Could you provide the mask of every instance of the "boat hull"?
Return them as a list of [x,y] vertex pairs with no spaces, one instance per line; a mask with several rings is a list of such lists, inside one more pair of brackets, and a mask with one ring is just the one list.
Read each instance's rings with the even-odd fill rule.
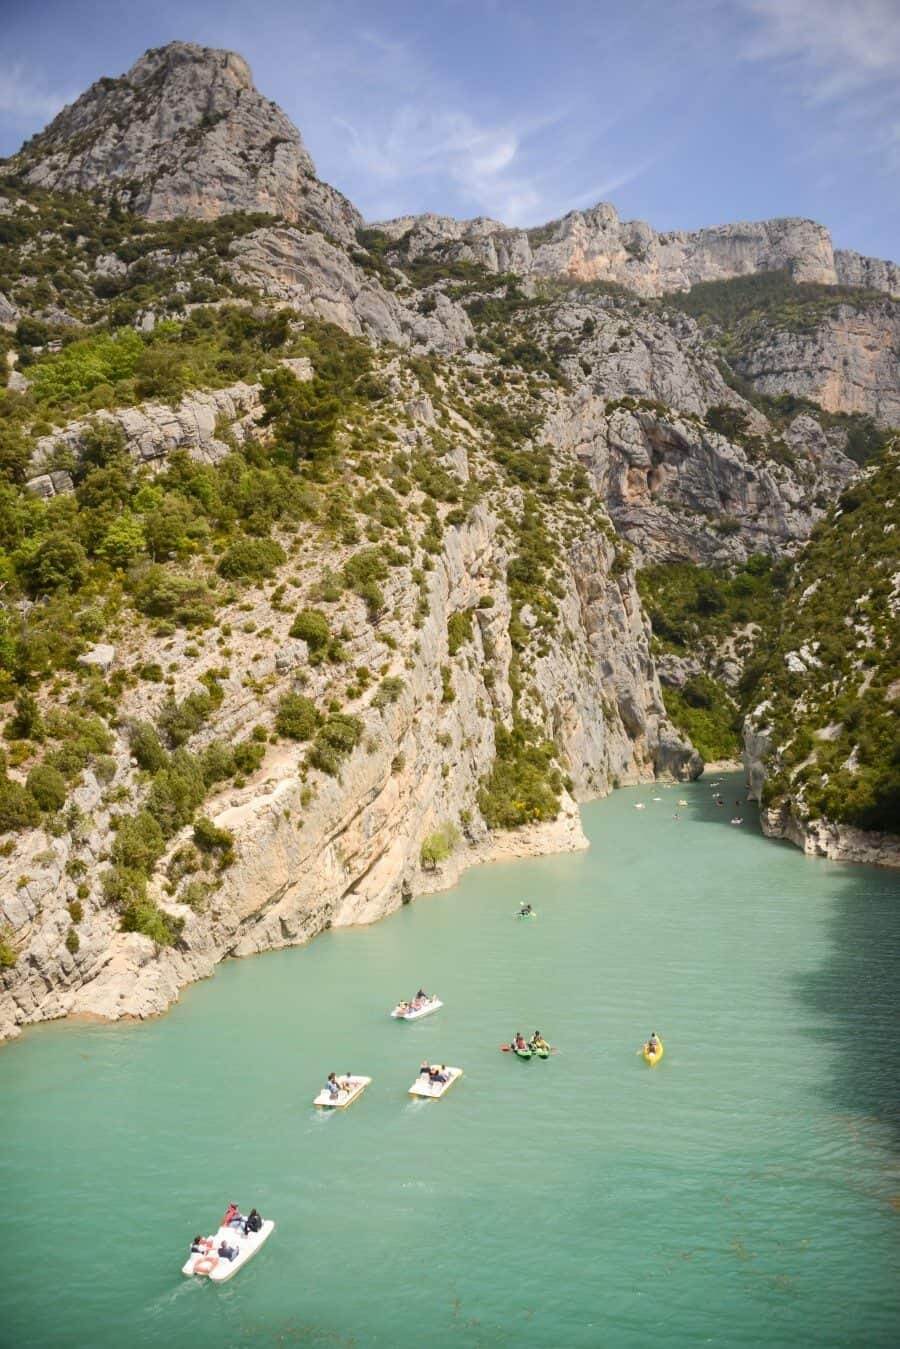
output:
[[337,1097],[333,1097],[330,1093],[323,1089],[314,1100],[313,1104],[318,1107],[331,1110],[343,1110],[348,1108],[360,1097],[372,1080],[370,1077],[348,1075],[346,1080],[351,1084],[350,1089],[340,1091]]
[[233,1261],[213,1255],[192,1254],[182,1268],[182,1274],[191,1277],[205,1277],[211,1282],[221,1283],[230,1280],[259,1250],[274,1230],[276,1224],[271,1220],[265,1220],[259,1232],[244,1236],[237,1228],[220,1227],[211,1239],[213,1243],[213,1251],[217,1250],[223,1239],[229,1246],[238,1248],[238,1254]]
[[443,1083],[432,1083],[427,1077],[419,1076],[411,1086],[408,1094],[417,1097],[427,1099],[438,1099],[446,1093],[463,1074],[463,1069],[456,1067],[447,1067],[443,1070],[448,1074],[448,1080]]
[[434,998],[423,1004],[419,1008],[412,1010],[408,1009],[403,1011],[400,1004],[390,1013],[392,1018],[408,1021],[414,1021],[432,1014],[444,1006],[440,999]]
[[648,1051],[646,1044],[643,1051],[643,1056],[644,1060],[649,1066],[653,1067],[657,1066],[664,1056],[664,1047],[660,1040],[659,1045],[658,1052],[654,1054]]

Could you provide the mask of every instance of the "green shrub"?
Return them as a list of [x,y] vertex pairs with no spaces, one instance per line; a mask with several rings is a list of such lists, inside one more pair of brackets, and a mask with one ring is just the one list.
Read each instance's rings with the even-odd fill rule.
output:
[[461,647],[472,640],[472,610],[464,610],[455,612],[450,615],[447,625],[448,647],[448,653],[451,657],[455,655]]
[[376,618],[385,606],[385,597],[378,583],[387,577],[389,568],[381,548],[373,547],[361,550],[348,559],[341,570],[345,584],[365,601],[371,618]]
[[38,826],[41,817],[40,810],[37,802],[30,792],[12,779],[0,779],[0,833],[17,831]]
[[168,755],[162,744],[154,727],[147,721],[134,721],[129,725],[128,730],[131,752],[141,769],[153,773],[157,772],[168,762]]
[[176,941],[184,925],[183,919],[173,917],[165,913],[149,898],[131,900],[124,905],[121,911],[120,930],[124,932],[138,932],[148,936],[159,946],[170,946]]
[[206,785],[204,781],[200,761],[182,749],[178,749],[172,755],[168,765],[156,774],[147,801],[147,809],[156,818],[165,838],[170,837],[191,820],[194,812],[206,796]]
[[319,653],[327,648],[331,640],[331,633],[327,617],[321,610],[312,608],[303,608],[298,612],[290,629],[290,636],[305,641],[311,653]]
[[314,734],[319,723],[319,715],[314,702],[304,695],[289,693],[280,698],[275,725],[279,734],[291,739],[299,741],[308,740]]
[[35,799],[42,810],[49,811],[60,810],[65,803],[67,794],[66,781],[58,770],[50,765],[44,763],[35,766],[29,772],[26,783],[27,789]]
[[308,756],[309,763],[332,776],[338,776],[342,760],[358,745],[362,733],[362,722],[350,714],[332,713],[321,726]]
[[453,823],[447,822],[436,831],[426,837],[421,846],[420,859],[423,868],[432,870],[441,862],[449,857],[458,843],[460,838],[459,830]]
[[279,566],[287,560],[284,550],[275,540],[246,538],[240,540],[228,548],[220,560],[217,569],[222,576],[229,579],[243,579],[260,580],[271,576]]
[[79,936],[74,927],[70,927],[66,937],[65,944],[68,951],[74,955],[80,949],[80,941]]
[[195,845],[203,852],[209,854],[218,854],[221,867],[227,867],[234,859],[234,835],[226,829],[216,827],[208,818],[201,817],[195,821],[193,829],[193,837]]
[[146,810],[142,810],[132,817],[126,817],[120,821],[111,852],[112,859],[116,865],[129,871],[151,874],[157,861],[165,849],[165,842],[162,830],[156,819]]
[[205,747],[200,756],[202,776],[208,788],[233,776],[236,766],[234,748],[223,741],[215,740]]
[[379,709],[394,703],[399,699],[406,686],[405,682],[401,677],[389,676],[382,680],[372,699],[372,706]]
[[39,741],[44,738],[45,730],[43,719],[36,698],[28,690],[22,689],[15,695],[15,714],[6,725],[4,733],[7,739],[27,739]]
[[2,926],[0,930],[0,969],[12,968],[16,965],[18,957],[12,943],[12,930],[7,926]]
[[259,767],[265,756],[265,745],[251,740],[246,740],[237,744],[234,749],[235,769],[243,775],[247,776]]
[[158,717],[158,729],[172,747],[177,747],[182,745],[201,729],[217,702],[216,698],[207,689],[195,691],[186,696],[180,703],[170,698],[163,704]]
[[180,575],[159,565],[152,565],[146,569],[133,585],[134,602],[139,611],[151,617],[172,618],[188,626],[206,623],[211,615],[214,600],[204,581],[198,578]]
[[78,898],[68,904],[67,908],[73,925],[79,923],[83,920],[83,904]]

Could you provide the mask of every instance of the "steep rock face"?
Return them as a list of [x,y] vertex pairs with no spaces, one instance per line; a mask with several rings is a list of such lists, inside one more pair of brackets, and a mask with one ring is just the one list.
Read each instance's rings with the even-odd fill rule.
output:
[[745,450],[690,418],[648,410],[606,409],[605,401],[585,392],[574,395],[548,424],[550,443],[571,448],[589,472],[595,489],[606,500],[611,516],[624,537],[637,546],[646,562],[687,560],[711,566],[743,561],[753,552],[779,553],[787,546],[803,541],[822,512],[813,502],[823,491],[829,493],[853,477],[856,469],[844,456],[834,452],[820,459],[809,453],[794,471],[782,464],[753,462]]
[[443,295],[436,297],[433,312],[425,316],[409,306],[354,264],[344,251],[317,234],[309,234],[286,228],[259,229],[232,245],[234,279],[259,288],[264,294],[332,322],[354,334],[364,333],[378,341],[425,346],[446,355],[462,349],[472,334],[471,324],[463,309]]
[[776,553],[805,539],[824,508],[815,502],[830,501],[857,472],[854,463],[832,447],[813,418],[796,418],[788,438],[790,449],[781,462],[714,431],[705,419],[711,408],[733,408],[745,418],[748,430],[762,441],[773,434],[765,418],[727,386],[695,324],[683,315],[661,315],[613,300],[608,307],[563,304],[551,320],[552,340],[591,331],[564,364],[574,388],[557,399],[544,427],[544,437],[560,451],[574,453],[589,472],[595,490],[605,502],[618,528],[648,561],[685,560],[717,565],[740,561],[756,551]]
[[890,302],[862,307],[846,304],[833,311],[812,331],[794,332],[773,328],[734,363],[737,372],[759,391],[768,394],[792,393],[815,401],[827,411],[867,414],[886,427],[900,425],[900,305]]
[[[494,761],[494,716],[507,721],[511,705],[509,625],[511,601],[502,582],[508,559],[494,515],[480,507],[465,527],[450,531],[429,588],[429,615],[414,646],[403,623],[394,629],[407,654],[404,692],[395,704],[362,708],[366,736],[337,779],[315,774],[312,794],[298,775],[302,747],[279,745],[246,787],[221,793],[204,807],[217,824],[235,834],[238,856],[202,915],[168,899],[157,884],[156,899],[168,912],[187,920],[178,949],[157,949],[146,937],[118,932],[116,914],[107,906],[87,906],[76,955],[64,948],[75,884],[65,866],[77,857],[93,875],[109,845],[109,809],[92,774],[86,774],[78,801],[85,818],[77,835],[28,834],[0,864],[1,913],[21,952],[16,969],[0,973],[0,1037],[16,1034],[20,1025],[81,1010],[111,1018],[163,1011],[186,982],[208,975],[226,954],[245,954],[303,942],[328,926],[372,921],[399,906],[405,897],[450,883],[464,866],[497,857],[586,846],[570,800],[556,822],[492,836],[484,827],[476,802],[477,783]],[[560,605],[562,621],[572,637],[536,659],[533,686],[542,701],[547,732],[555,734],[577,796],[604,793],[612,783],[699,774],[702,762],[667,722],[649,647],[649,629],[629,571],[614,576],[615,549],[603,535],[586,534],[571,546]],[[234,675],[224,682],[225,698],[201,740],[239,735],[266,714],[257,694],[246,690],[242,674],[252,660],[255,677],[283,691],[299,677],[311,696],[328,686],[329,672],[307,667],[301,651],[291,672],[278,676],[286,619],[273,611],[261,594],[249,617],[276,629],[268,643],[235,634]],[[448,615],[475,604],[489,584],[496,604],[478,611],[470,646],[453,658],[454,700],[443,700],[440,669],[447,660]],[[467,838],[441,873],[422,872],[418,857],[427,833],[468,811]],[[383,650],[358,601],[349,643],[354,664],[377,665]],[[127,745],[119,741],[112,787],[125,787],[135,779]],[[122,715],[149,715],[147,686],[129,694]],[[389,601],[403,601],[410,593],[408,578],[397,575]],[[168,646],[176,658],[186,638],[181,633]]]
[[851,250],[836,250],[834,255],[837,279],[840,284],[885,292],[895,297],[900,297],[900,265],[894,262],[867,257]]
[[866,275],[866,285],[891,292],[897,291],[897,266],[847,254],[838,266],[828,230],[814,222],[796,218],[729,224],[693,232],[676,231],[660,233],[642,221],[622,222],[611,204],[602,202],[588,211],[573,211],[561,219],[530,230],[511,229],[487,217],[461,222],[439,216],[403,217],[377,226],[402,245],[410,258],[434,256],[476,263],[495,273],[511,272],[523,276],[565,276],[581,282],[603,281],[619,284],[647,297],[687,289],[699,283],[770,271],[787,271],[795,281],[834,285],[850,275]]
[[62,113],[11,162],[33,184],[65,191],[100,191],[152,220],[189,216],[207,219],[233,212],[262,212],[304,222],[337,238],[350,241],[362,219],[343,196],[316,178],[314,165],[296,128],[276,105],[256,92],[248,64],[234,53],[177,42],[147,52],[120,79],[101,79]]

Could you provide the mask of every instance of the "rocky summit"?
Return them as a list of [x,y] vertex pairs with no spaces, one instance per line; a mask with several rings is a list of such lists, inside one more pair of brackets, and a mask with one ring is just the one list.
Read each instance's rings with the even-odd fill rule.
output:
[[898,266],[834,249],[825,227],[795,218],[662,234],[603,205],[530,230],[427,215],[368,225],[338,191],[320,181],[297,129],[254,87],[248,65],[236,54],[175,42],[147,53],[122,77],[100,80],[0,168],[0,330],[7,387],[0,392],[0,1036],[30,1022],[82,1011],[112,1017],[157,1013],[222,959],[304,941],[331,925],[371,921],[488,859],[585,846],[575,803],[633,781],[691,778],[746,749],[751,789],[763,795],[765,828],[815,852],[894,864],[897,852],[896,425],[900,418]]

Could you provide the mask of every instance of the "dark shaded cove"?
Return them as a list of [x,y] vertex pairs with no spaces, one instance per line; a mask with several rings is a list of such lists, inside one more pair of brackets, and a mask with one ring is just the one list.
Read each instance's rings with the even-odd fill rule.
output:
[[800,998],[814,1012],[819,1023],[814,1033],[839,1051],[827,1093],[837,1109],[889,1129],[893,1146],[900,1151],[900,1035],[897,1030],[900,1001],[900,889],[897,875],[887,869],[846,866],[846,880],[832,920],[832,957],[820,970],[797,979]]

